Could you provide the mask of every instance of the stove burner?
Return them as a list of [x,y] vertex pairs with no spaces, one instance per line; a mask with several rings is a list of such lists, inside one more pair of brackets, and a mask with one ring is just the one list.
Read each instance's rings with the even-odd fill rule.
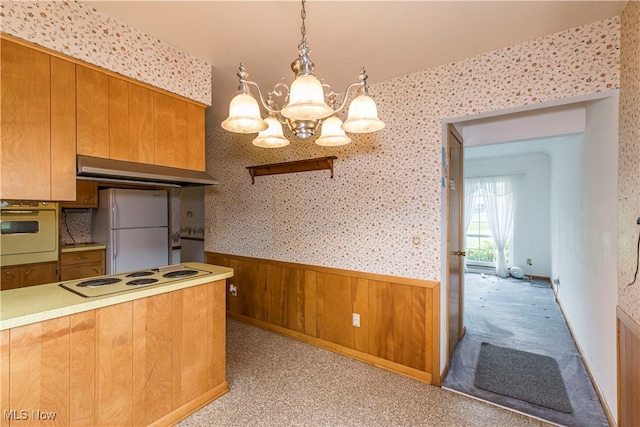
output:
[[188,270],[184,269],[186,270],[180,270],[168,272],[164,274],[163,275],[164,278],[179,278],[193,276],[191,275],[197,274],[197,270]]
[[138,286],[151,284],[159,281],[157,280],[159,279],[147,278],[141,278],[143,279],[138,279],[132,280],[126,283],[127,285],[132,286]]
[[109,277],[105,278],[93,279],[81,282],[76,286],[81,287],[87,287],[91,288],[103,286],[117,283],[121,281],[121,279],[112,277],[110,278]]
[[151,271],[138,271],[126,275],[127,278],[134,277],[142,277],[152,275],[155,273]]

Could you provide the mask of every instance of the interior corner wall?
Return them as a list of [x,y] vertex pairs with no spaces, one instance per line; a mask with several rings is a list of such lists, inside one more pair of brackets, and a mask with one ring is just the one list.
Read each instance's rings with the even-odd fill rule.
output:
[[[532,153],[524,155],[516,155],[464,160],[465,177],[474,177],[504,175],[518,175],[519,182],[513,228],[513,239],[510,245],[510,266],[520,266],[526,274],[545,277],[550,277],[551,273],[550,234],[550,160],[548,155],[544,153]],[[526,261],[527,257],[532,259],[532,267],[527,266]]]
[[558,298],[570,326],[609,409],[616,418],[617,410],[616,338],[617,270],[617,193],[618,147],[617,140],[618,118],[618,94],[611,97],[588,103],[586,109],[587,124],[585,133],[580,137],[571,137],[553,146],[551,166],[552,270],[553,278],[559,278]]

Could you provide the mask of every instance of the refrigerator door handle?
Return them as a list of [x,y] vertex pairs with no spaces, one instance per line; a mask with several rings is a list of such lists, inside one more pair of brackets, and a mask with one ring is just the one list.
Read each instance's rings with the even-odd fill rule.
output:
[[116,266],[117,252],[117,246],[118,248],[117,241],[117,236],[116,238],[117,233],[111,233],[112,237],[111,242],[113,249],[111,252],[112,254],[112,271],[118,271]]
[[112,213],[111,218],[112,216],[112,222],[110,225],[112,229],[114,228],[118,228],[119,223],[117,219],[117,211],[116,197],[111,198],[111,207]]

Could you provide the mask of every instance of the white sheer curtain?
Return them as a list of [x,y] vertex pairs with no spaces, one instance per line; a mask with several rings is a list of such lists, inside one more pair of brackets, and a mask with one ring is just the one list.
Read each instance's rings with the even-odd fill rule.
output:
[[[466,178],[464,185],[464,192],[465,196],[464,201],[464,227],[463,234],[465,237],[464,247],[466,247],[466,237],[473,215],[474,210],[476,206],[476,202],[478,194],[481,188],[479,183],[481,182],[479,178]],[[467,259],[465,256],[464,261],[464,270],[467,271]]]
[[486,177],[480,178],[488,221],[492,236],[497,248],[496,274],[500,277],[507,277],[508,275],[505,254],[504,250],[512,227],[516,201],[517,186],[518,182],[516,176],[497,176],[495,177]]

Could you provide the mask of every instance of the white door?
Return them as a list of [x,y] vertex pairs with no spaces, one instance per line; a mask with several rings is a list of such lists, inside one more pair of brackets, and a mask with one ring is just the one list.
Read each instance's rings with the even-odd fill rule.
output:
[[112,204],[113,222],[111,228],[115,229],[126,228],[138,228],[147,227],[168,226],[168,199],[166,190],[145,190],[123,189],[110,189],[113,191]]

